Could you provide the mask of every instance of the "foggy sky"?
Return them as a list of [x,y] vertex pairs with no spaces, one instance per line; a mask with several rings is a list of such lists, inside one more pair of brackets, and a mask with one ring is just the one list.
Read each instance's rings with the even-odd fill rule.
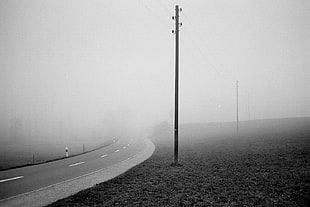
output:
[[170,31],[175,28],[171,17],[174,13],[174,4],[179,4],[183,9],[179,17],[183,24],[180,33],[180,122],[214,122],[235,120],[235,81],[239,80],[240,120],[253,119],[310,116],[310,2],[305,0],[253,1],[244,0],[236,1],[164,1],[138,0],[130,1],[110,0],[100,1],[2,0],[0,5],[0,127],[2,132],[9,133],[11,127],[20,127],[27,131],[29,137],[39,133],[52,133],[59,138],[70,132],[72,136],[106,133],[110,130],[119,131],[131,127],[136,128],[150,126],[158,122],[170,119],[173,111],[174,77],[174,36]]

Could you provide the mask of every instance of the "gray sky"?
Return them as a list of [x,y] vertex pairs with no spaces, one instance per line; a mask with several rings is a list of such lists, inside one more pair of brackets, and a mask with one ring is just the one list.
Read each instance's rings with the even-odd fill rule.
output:
[[235,120],[235,81],[240,80],[240,120],[248,120],[248,93],[250,97],[250,118],[271,118],[305,116],[310,116],[310,1],[305,0],[251,1],[247,0],[231,1],[201,1],[135,0],[129,1],[111,0],[89,1],[73,0],[69,1],[39,0],[1,0],[0,5],[0,122],[2,128],[7,128],[15,117],[26,123],[27,127],[32,128],[38,125],[46,130],[57,131],[64,126],[67,130],[83,128],[97,130],[110,119],[118,120],[118,123],[135,126],[147,126],[169,118],[173,109],[174,73],[174,37],[170,31],[175,27],[171,17],[174,13],[174,5],[179,4],[183,9],[180,19],[183,23],[180,33],[180,122],[206,122]]

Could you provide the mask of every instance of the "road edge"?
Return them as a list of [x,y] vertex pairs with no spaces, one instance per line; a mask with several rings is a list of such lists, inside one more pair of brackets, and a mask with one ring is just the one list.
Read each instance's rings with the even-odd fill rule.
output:
[[60,199],[65,198],[78,192],[85,189],[92,187],[97,184],[104,182],[116,177],[149,158],[153,153],[155,149],[155,145],[148,139],[144,139],[145,147],[142,151],[135,155],[119,163],[109,167],[101,169],[97,171],[69,180],[46,187],[27,193],[16,196],[6,199],[0,201],[0,206],[29,206],[33,207],[38,206],[44,206],[54,202]]

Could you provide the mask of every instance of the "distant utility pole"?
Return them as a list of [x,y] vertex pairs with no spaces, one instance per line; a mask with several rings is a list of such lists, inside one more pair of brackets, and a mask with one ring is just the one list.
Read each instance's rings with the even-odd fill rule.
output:
[[182,26],[182,23],[179,23],[179,12],[183,9],[178,7],[180,6],[176,5],[175,8],[175,16],[172,17],[173,20],[175,20],[175,30],[171,31],[175,34],[175,110],[174,129],[174,164],[177,165],[178,163],[178,99],[179,91],[178,93],[179,79],[179,27]]
[[236,82],[236,125],[237,135],[239,132],[239,115],[238,112],[239,114],[238,109],[239,111],[238,106],[238,90],[239,86],[238,83],[238,79]]
[[248,120],[250,120],[250,95],[248,91]]

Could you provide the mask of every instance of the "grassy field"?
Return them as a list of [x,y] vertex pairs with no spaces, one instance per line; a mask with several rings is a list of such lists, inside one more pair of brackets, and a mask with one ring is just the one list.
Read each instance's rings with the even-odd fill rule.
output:
[[233,123],[212,124],[189,124],[180,126],[180,162],[182,166],[174,167],[170,166],[173,160],[172,133],[171,126],[164,124],[157,127],[152,138],[156,146],[156,150],[150,159],[114,179],[100,184],[54,203],[50,206],[307,206],[310,202],[310,118],[298,119],[266,120],[247,122],[241,122],[240,127],[241,132],[238,136],[233,132],[234,128]]

